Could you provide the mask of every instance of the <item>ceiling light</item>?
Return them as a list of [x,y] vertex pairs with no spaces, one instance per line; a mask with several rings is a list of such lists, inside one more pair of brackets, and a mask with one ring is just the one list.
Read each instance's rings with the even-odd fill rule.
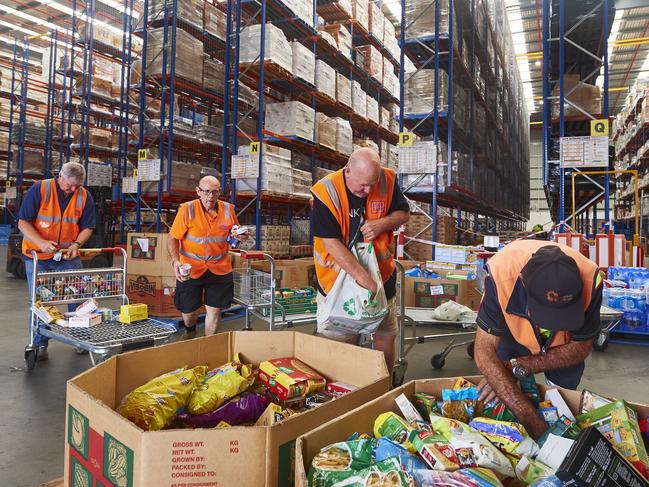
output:
[[535,67],[536,65],[537,67],[541,65],[541,61],[539,60],[538,59],[535,63]]

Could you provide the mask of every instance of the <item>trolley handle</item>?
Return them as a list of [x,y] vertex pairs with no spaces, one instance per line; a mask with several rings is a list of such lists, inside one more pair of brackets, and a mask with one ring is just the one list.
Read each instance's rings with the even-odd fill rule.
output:
[[112,253],[117,254],[123,251],[124,250],[120,247],[107,247],[103,248],[90,248],[84,249],[82,248],[77,251],[80,253]]

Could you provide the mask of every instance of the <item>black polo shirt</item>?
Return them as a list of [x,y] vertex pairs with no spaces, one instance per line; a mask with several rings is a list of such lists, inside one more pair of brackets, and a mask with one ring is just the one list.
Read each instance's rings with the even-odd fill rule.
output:
[[[477,325],[489,334],[501,337],[498,349],[498,355],[501,360],[508,360],[518,357],[531,355],[531,351],[516,341],[507,327],[503,313],[498,300],[496,286],[491,276],[486,276],[484,288],[484,296],[477,317]],[[602,285],[595,285],[590,304],[585,312],[585,318],[583,326],[577,331],[570,332],[571,340],[578,341],[591,340],[598,336],[601,330],[600,311],[602,300]],[[527,318],[534,330],[541,347],[545,346],[552,333],[533,324],[527,312],[527,295],[520,278],[515,283],[513,291],[507,306],[507,312]],[[555,384],[568,388],[575,388],[578,384],[584,369],[584,362],[571,367],[547,372],[546,377]]]

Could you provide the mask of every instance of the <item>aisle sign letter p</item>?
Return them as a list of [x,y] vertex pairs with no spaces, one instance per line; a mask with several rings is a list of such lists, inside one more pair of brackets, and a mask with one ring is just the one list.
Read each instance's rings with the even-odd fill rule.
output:
[[414,140],[414,134],[410,132],[403,132],[399,133],[399,146],[402,147],[412,147]]

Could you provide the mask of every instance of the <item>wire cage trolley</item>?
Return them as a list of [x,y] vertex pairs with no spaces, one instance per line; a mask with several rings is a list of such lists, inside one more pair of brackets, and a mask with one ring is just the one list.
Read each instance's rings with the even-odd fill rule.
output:
[[[176,331],[174,326],[154,319],[145,319],[128,324],[124,324],[116,320],[112,311],[110,319],[94,326],[79,328],[64,326],[54,323],[47,324],[37,313],[32,305],[30,310],[29,331],[29,344],[25,348],[24,357],[28,371],[33,369],[38,358],[38,347],[34,344],[37,334],[89,352],[93,364],[99,363],[108,357],[125,351],[159,345],[168,341],[170,335]],[[39,262],[35,251],[31,251],[34,264],[30,294],[31,305],[39,301],[44,305],[56,306],[78,304],[92,298],[98,301],[111,300],[121,300],[122,305],[130,303],[126,294],[126,275],[127,255],[123,248],[102,248],[100,249],[82,249],[80,253],[121,253],[123,260],[123,267],[111,267],[48,272],[42,272],[39,268]]]
[[[475,314],[467,319],[456,321],[444,321],[432,319],[432,309],[405,307],[405,269],[399,261],[395,260],[398,282],[398,301],[397,318],[399,331],[395,364],[393,372],[393,385],[397,386],[403,383],[408,364],[406,357],[415,345],[443,338],[451,338],[451,340],[440,353],[434,354],[431,358],[431,366],[436,369],[444,368],[446,358],[454,348],[466,346],[468,355],[473,359],[474,341],[476,326]],[[440,330],[438,334],[420,335],[418,329],[419,325],[431,325]],[[459,338],[466,339],[458,342]]]
[[[252,330],[251,318],[255,317],[267,323],[269,331],[316,323],[316,316],[315,291],[306,289],[296,293],[289,298],[278,296],[281,291],[277,288],[275,279],[276,271],[275,261],[271,255],[260,252],[247,252],[242,250],[234,252],[244,260],[245,266],[234,269],[234,301],[240,304],[245,310],[245,331]],[[251,261],[268,261],[267,271],[252,268]]]

